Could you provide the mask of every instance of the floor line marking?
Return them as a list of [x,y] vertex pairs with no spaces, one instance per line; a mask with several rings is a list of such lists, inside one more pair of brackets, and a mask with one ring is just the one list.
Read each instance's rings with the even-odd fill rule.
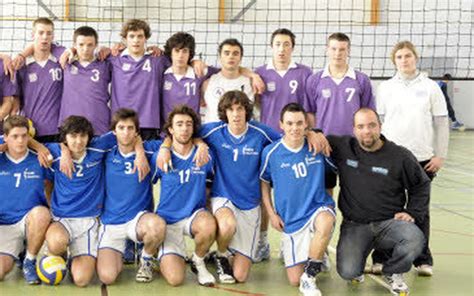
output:
[[474,220],[474,218],[470,217],[471,216],[464,215],[455,211],[449,210],[443,207],[435,205],[431,205],[435,208],[446,211],[447,212],[454,214],[459,216],[470,220]]
[[474,234],[464,233],[452,231],[445,230],[434,228],[431,229],[434,231],[440,232],[444,233],[460,235],[461,236],[474,237]]
[[101,296],[108,296],[107,285],[103,284],[101,286]]
[[212,286],[209,286],[209,288],[212,288],[222,290],[229,292],[234,293],[245,295],[256,296],[265,296],[265,294],[260,293],[246,292],[248,291],[239,290],[231,288],[224,287],[216,285]]

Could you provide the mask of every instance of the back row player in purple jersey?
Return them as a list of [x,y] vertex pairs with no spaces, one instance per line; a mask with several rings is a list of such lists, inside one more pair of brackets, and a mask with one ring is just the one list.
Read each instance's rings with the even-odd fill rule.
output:
[[[306,96],[305,87],[307,78],[312,74],[312,70],[307,66],[296,63],[292,60],[292,55],[295,45],[295,35],[289,30],[284,28],[278,29],[272,33],[270,45],[272,49],[273,59],[267,64],[259,67],[254,71],[261,76],[266,86],[266,90],[259,96],[257,96],[257,104],[260,104],[261,112],[261,122],[271,127],[277,131],[282,131],[279,122],[279,115],[284,106],[293,102],[304,104]],[[262,207],[262,218],[260,238],[255,262],[270,259],[270,247],[267,236],[268,226],[268,216],[265,207]]]
[[[5,69],[4,59],[8,64],[10,57],[6,55],[0,54],[0,122],[2,122],[5,117],[10,114],[11,109],[12,110],[14,98],[14,94],[15,96],[17,91],[17,86],[15,76],[11,77]],[[0,123],[0,132],[1,134],[2,128]]]

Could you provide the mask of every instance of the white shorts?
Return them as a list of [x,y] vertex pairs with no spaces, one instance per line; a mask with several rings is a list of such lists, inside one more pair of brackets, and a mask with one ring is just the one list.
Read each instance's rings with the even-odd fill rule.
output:
[[308,259],[309,251],[310,244],[315,232],[314,226],[314,222],[318,214],[326,211],[330,213],[336,218],[335,210],[329,207],[323,206],[318,208],[304,226],[298,230],[290,234],[282,233],[281,244],[283,252],[283,256],[286,268],[292,267],[296,265],[305,263]]
[[216,197],[211,199],[211,203],[213,214],[214,214],[220,209],[225,207],[230,209],[233,213],[237,222],[236,231],[230,243],[228,248],[233,254],[238,253],[248,258],[253,262],[256,256],[257,246],[260,236],[261,210],[260,205],[250,210],[239,210],[228,198]]
[[109,248],[119,252],[123,254],[125,250],[126,246],[126,239],[130,239],[136,243],[140,242],[137,237],[137,228],[139,220],[148,211],[140,211],[133,219],[125,223],[121,224],[101,224],[99,231],[99,244],[98,248],[101,249]]
[[186,258],[186,249],[185,236],[193,237],[191,229],[192,224],[198,213],[206,210],[202,209],[197,209],[191,216],[181,220],[172,224],[167,224],[166,229],[166,233],[165,240],[159,248],[158,258],[160,261],[163,256],[171,254]]
[[20,252],[24,250],[25,246],[26,234],[26,218],[28,214],[25,214],[21,220],[14,224],[8,225],[0,225],[0,255],[7,255],[12,257],[17,260]]
[[69,255],[71,258],[88,255],[88,256],[97,257],[97,249],[98,219],[95,217],[73,218],[63,218],[53,217],[53,221],[58,222],[65,228],[69,235]]

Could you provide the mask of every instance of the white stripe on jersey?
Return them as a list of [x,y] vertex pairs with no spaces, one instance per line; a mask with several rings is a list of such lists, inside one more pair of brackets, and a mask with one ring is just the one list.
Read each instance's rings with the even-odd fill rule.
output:
[[274,149],[278,148],[282,143],[281,139],[268,153],[265,159],[265,160],[264,164],[260,173],[260,180],[261,180],[267,183],[270,183],[270,181],[266,180],[262,177],[262,175],[266,168],[268,164],[268,162],[270,155],[276,150]]

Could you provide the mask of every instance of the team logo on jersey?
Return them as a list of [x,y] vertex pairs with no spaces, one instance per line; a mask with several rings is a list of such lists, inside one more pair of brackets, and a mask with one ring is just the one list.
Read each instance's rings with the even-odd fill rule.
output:
[[371,170],[373,173],[381,174],[387,176],[388,174],[388,170],[387,168],[379,167],[372,167]]
[[321,163],[321,160],[316,158],[317,157],[311,156],[306,156],[305,159],[305,163],[308,165],[319,163]]
[[346,162],[347,165],[351,167],[356,168],[358,167],[358,161],[356,160],[347,159]]
[[77,75],[78,73],[78,68],[76,66],[72,65],[70,71],[71,74],[73,75]]
[[28,77],[29,77],[29,81],[32,82],[36,82],[38,78],[36,73],[30,73]]
[[192,167],[191,168],[192,174],[199,174],[201,175],[206,173],[201,169],[201,167],[194,166]]
[[101,161],[97,161],[97,162],[88,163],[87,162],[86,167],[89,168],[93,167],[101,163]]
[[36,172],[32,171],[28,171],[28,169],[25,169],[24,173],[23,171],[23,175],[24,179],[39,179],[40,177]]
[[114,158],[112,161],[112,163],[120,164],[123,162],[121,160]]
[[131,68],[131,64],[127,63],[124,63],[122,66],[122,70],[127,71],[129,71]]
[[222,146],[223,148],[228,149],[232,149],[232,148],[229,144],[223,143]]
[[280,168],[289,168],[290,167],[290,163],[281,163]]
[[221,87],[216,87],[213,92],[213,95],[219,97],[221,97],[225,92],[225,90]]
[[327,98],[326,99],[331,97],[331,90],[328,88],[322,89],[322,93],[321,91],[323,98]]
[[0,176],[9,176],[10,174],[10,172],[8,171],[0,171]]
[[244,146],[243,151],[242,150],[243,155],[259,155],[259,153],[252,147]]
[[167,80],[165,81],[163,86],[164,90],[170,91],[172,87],[173,83],[170,81]]
[[275,82],[272,81],[272,82],[267,83],[267,90],[270,92],[274,92],[276,90],[276,86]]

